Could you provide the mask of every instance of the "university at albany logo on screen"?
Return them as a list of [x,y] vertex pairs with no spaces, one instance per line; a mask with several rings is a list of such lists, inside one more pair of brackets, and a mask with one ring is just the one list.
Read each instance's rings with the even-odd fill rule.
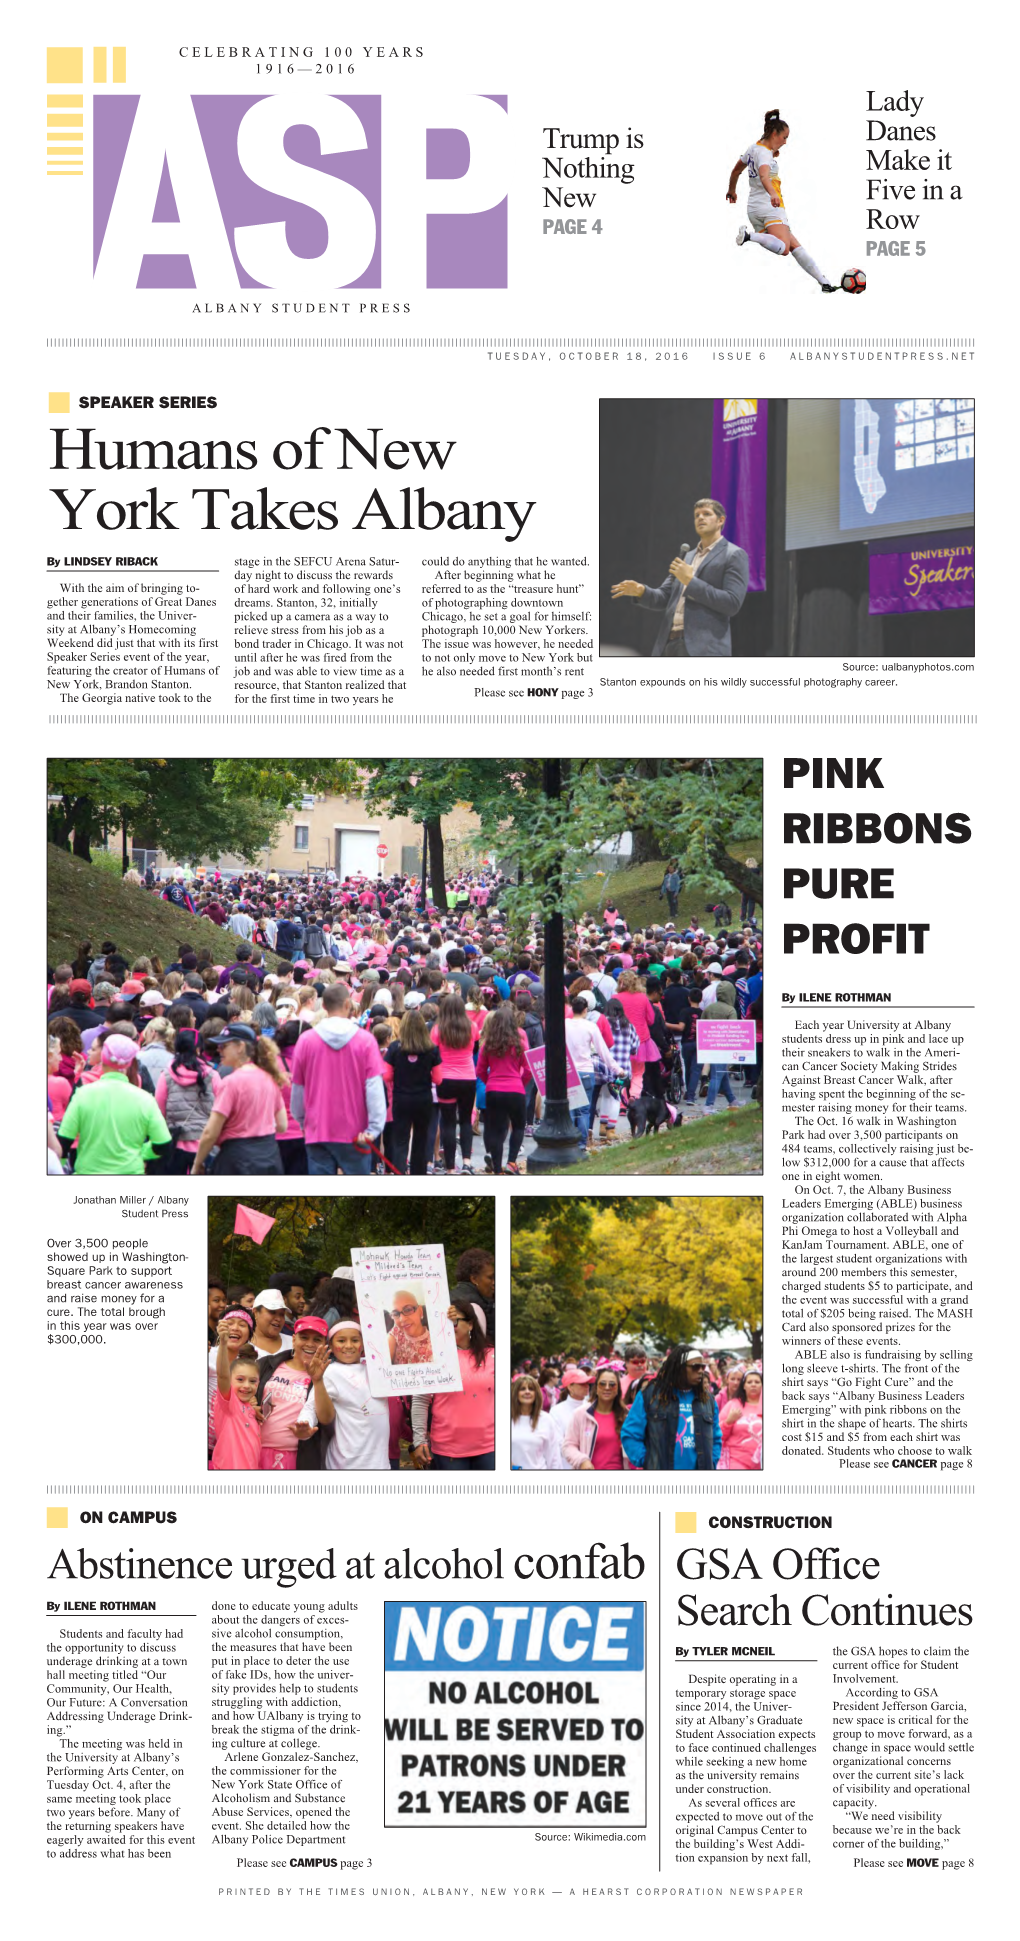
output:
[[335,95],[300,86],[280,95],[96,94],[94,98],[93,268],[96,287],[110,292],[137,289],[248,291],[286,289],[303,297],[351,289],[408,288],[506,289],[509,122],[506,96],[424,94],[411,104],[373,95]]

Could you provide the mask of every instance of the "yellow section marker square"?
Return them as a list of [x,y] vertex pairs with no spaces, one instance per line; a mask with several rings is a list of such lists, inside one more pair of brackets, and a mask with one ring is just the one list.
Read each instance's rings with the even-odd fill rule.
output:
[[675,1513],[675,1534],[697,1534],[697,1513],[692,1511]]
[[49,413],[54,414],[68,414],[70,410],[70,392],[50,391],[49,396]]
[[48,1506],[46,1514],[47,1529],[66,1529],[68,1525],[68,1511],[67,1507]]
[[47,71],[46,78],[48,84],[83,84],[83,49],[79,47],[48,47],[47,52]]

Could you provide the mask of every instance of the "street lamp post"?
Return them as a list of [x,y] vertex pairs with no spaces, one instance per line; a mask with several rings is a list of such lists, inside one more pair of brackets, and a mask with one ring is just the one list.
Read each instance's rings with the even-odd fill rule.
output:
[[428,838],[428,828],[427,821],[423,820],[422,825],[421,889],[419,906],[422,914],[426,914],[428,901],[427,892]]
[[[579,1157],[579,1138],[568,1105],[565,1024],[564,937],[562,907],[558,907],[544,922],[545,1056],[546,1091],[542,1118],[535,1130],[535,1149],[528,1160],[528,1173],[543,1172],[571,1164]],[[562,787],[561,762],[557,759],[543,762],[542,790],[548,799],[559,799]],[[557,906],[562,904],[562,863],[554,868]]]

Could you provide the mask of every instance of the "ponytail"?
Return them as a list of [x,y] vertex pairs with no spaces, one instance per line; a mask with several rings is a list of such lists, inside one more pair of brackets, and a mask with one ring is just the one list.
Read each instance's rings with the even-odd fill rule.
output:
[[263,1035],[257,1039],[254,1049],[253,1062],[269,1075],[278,1087],[283,1088],[287,1082],[287,1074],[281,1063],[275,1044]]
[[781,118],[780,110],[772,110],[765,113],[763,127],[763,134],[767,137],[774,133],[786,131],[789,125]]

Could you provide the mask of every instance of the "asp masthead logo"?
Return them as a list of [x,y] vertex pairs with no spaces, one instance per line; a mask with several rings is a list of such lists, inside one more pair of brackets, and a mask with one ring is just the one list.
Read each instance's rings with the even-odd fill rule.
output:
[[386,110],[380,95],[334,95],[304,88],[281,95],[96,95],[94,103],[93,271],[96,289],[272,289],[299,284],[302,293],[319,294],[343,288],[379,289],[384,276],[407,287],[446,289],[507,288],[508,98],[498,95],[432,96]]

